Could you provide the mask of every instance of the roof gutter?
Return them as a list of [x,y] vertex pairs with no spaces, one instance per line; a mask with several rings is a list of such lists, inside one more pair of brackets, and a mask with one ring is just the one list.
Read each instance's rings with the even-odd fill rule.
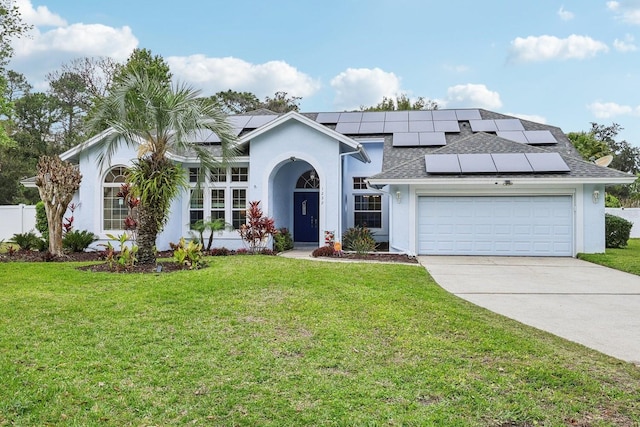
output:
[[458,185],[462,184],[467,185],[490,185],[501,184],[508,181],[514,184],[528,185],[543,184],[602,184],[606,185],[615,184],[632,184],[638,177],[630,175],[629,177],[599,177],[582,178],[578,177],[568,178],[531,178],[511,177],[505,176],[498,178],[470,178],[466,179],[454,178],[405,179],[383,179],[369,178],[368,182],[373,187],[381,188],[388,184],[429,185]]

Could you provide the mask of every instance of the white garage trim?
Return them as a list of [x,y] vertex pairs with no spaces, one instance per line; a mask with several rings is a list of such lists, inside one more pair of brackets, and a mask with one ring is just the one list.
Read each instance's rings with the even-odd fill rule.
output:
[[564,195],[506,196],[485,195],[487,196],[418,196],[417,247],[418,254],[439,255],[494,255],[517,256],[574,256],[574,231],[573,198],[569,195]]

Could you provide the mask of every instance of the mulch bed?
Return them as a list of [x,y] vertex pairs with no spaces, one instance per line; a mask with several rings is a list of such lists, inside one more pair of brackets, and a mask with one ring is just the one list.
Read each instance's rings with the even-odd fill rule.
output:
[[[97,263],[77,268],[81,270],[96,272],[131,273],[158,273],[156,266],[137,266],[132,269],[117,269],[109,265],[106,261],[102,252],[84,252],[67,254],[61,257],[53,257],[48,252],[28,251],[18,251],[10,255],[6,253],[0,255],[0,262],[87,262],[94,261]],[[418,263],[417,259],[404,254],[381,252],[363,254],[351,253],[346,252],[342,256],[326,257],[333,260],[383,262],[410,263]],[[158,252],[159,265],[162,265],[162,273],[189,269],[188,266],[182,266],[172,261],[172,251]],[[206,263],[202,264],[201,268],[206,268]]]

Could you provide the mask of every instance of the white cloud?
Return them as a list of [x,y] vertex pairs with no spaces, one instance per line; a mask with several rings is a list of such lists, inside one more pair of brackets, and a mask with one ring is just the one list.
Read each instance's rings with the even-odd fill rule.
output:
[[637,47],[634,43],[634,38],[631,34],[627,34],[624,40],[615,39],[613,43],[614,48],[618,51],[623,53],[636,51]]
[[37,91],[46,89],[45,75],[49,72],[59,69],[62,64],[81,57],[110,57],[118,61],[124,61],[139,43],[129,26],[117,28],[99,24],[92,24],[74,23],[69,25],[65,19],[43,6],[34,7],[30,0],[15,0],[25,21],[35,26],[29,31],[29,36],[13,40],[14,54],[10,64],[10,68],[24,74]]
[[635,25],[640,25],[640,5],[638,1],[632,0],[622,0],[620,1],[608,1],[607,4],[608,9],[615,13],[617,18],[622,20],[624,22]]
[[459,108],[468,107],[492,109],[499,109],[502,105],[499,93],[488,89],[484,84],[460,84],[448,88],[446,98],[442,100],[437,100],[439,106],[445,108]]
[[565,9],[564,10],[564,6],[561,6],[557,13],[560,18],[565,21],[568,21],[573,19],[574,18],[574,14],[571,12]]
[[139,43],[128,26],[117,28],[107,26],[100,24],[83,24],[79,23],[53,29],[42,33],[37,28],[31,32],[31,38],[22,38],[16,41],[15,56],[18,60],[27,57],[31,58],[43,54],[50,56],[57,54],[71,54],[76,57],[89,56],[109,56],[117,60],[124,60]]
[[640,106],[635,107],[635,108],[631,106],[618,104],[613,102],[594,102],[586,106],[593,113],[595,117],[603,119],[610,119],[617,116],[625,115],[640,116]]
[[529,62],[544,61],[556,59],[566,60],[567,59],[584,59],[593,57],[602,52],[607,52],[609,48],[605,43],[595,40],[587,36],[580,36],[575,34],[563,39],[553,36],[546,35],[540,36],[531,36],[524,38],[518,37],[511,42],[510,57],[513,61],[520,62]]
[[35,26],[66,26],[67,22],[61,17],[59,15],[52,12],[45,6],[39,6],[34,8],[30,0],[15,0],[15,4],[19,9],[25,23],[31,24]]
[[547,123],[547,119],[543,116],[537,115],[524,114],[514,113],[504,113],[511,116],[517,117],[521,119],[531,121],[537,123],[545,124]]
[[336,92],[334,103],[337,109],[344,110],[354,109],[364,106],[376,105],[381,101],[383,97],[393,97],[400,93],[400,78],[391,72],[386,72],[378,68],[369,69],[365,68],[353,69],[355,68],[349,68],[333,78],[330,83]]
[[271,61],[261,64],[253,64],[234,57],[213,58],[198,54],[185,57],[167,57],[166,60],[170,67],[172,72],[177,78],[203,90],[204,94],[208,95],[230,89],[238,91],[250,91],[260,98],[271,96],[278,91],[283,91],[292,96],[306,97],[315,93],[320,87],[320,83],[294,67],[283,61]]

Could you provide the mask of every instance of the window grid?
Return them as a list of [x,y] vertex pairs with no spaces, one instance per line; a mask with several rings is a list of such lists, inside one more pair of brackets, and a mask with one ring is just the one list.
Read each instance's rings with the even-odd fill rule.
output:
[[118,166],[109,170],[105,176],[103,184],[103,230],[124,230],[124,221],[128,214],[128,209],[122,198],[118,197],[121,184],[126,183],[126,175],[127,169],[123,166]]
[[212,168],[210,171],[209,176],[209,180],[212,182],[227,182],[227,172],[226,168]]
[[211,213],[210,217],[212,222],[218,219],[225,220],[225,189],[211,189]]
[[246,167],[232,167],[231,170],[231,181],[234,182],[247,182],[248,180],[248,168]]
[[246,222],[246,189],[233,189],[232,206],[232,224],[234,229],[239,229],[241,225]]
[[354,226],[365,226],[369,228],[382,228],[382,201],[380,195],[354,195]]
[[199,220],[204,220],[204,191],[200,188],[193,188],[190,192],[190,210],[189,214],[190,220],[190,226],[192,226]]
[[353,189],[358,190],[366,190],[368,189],[365,181],[366,177],[354,177],[353,180]]

